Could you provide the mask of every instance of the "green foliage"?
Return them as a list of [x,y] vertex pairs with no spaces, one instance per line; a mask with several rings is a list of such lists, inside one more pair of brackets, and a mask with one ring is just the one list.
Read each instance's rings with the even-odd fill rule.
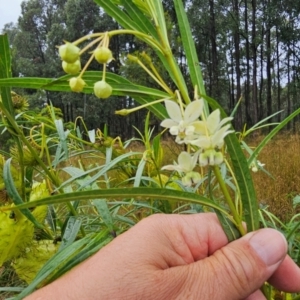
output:
[[[218,101],[206,95],[204,81],[185,9],[180,0],[173,1],[189,70],[187,81],[173,52],[164,9],[161,0],[135,1],[113,1],[95,0],[105,11],[123,27],[102,32],[90,32],[87,27],[92,26],[97,19],[89,19],[90,10],[102,11],[94,4],[83,1],[68,1],[65,12],[60,1],[31,1],[23,4],[23,17],[20,24],[27,42],[31,41],[28,54],[19,65],[25,77],[11,77],[11,60],[7,36],[0,36],[0,78],[2,127],[10,133],[14,140],[16,150],[6,153],[0,165],[3,170],[0,187],[7,192],[8,198],[0,209],[7,231],[14,232],[14,228],[18,229],[16,236],[28,231],[18,245],[17,240],[9,243],[12,256],[4,255],[1,261],[11,260],[18,270],[27,265],[35,268],[36,276],[16,299],[21,299],[38,288],[54,280],[110,242],[115,236],[127,230],[141,219],[154,213],[195,213],[201,211],[215,211],[230,241],[245,234],[244,221],[248,231],[259,229],[260,225],[278,227],[284,231],[290,244],[289,250],[294,260],[299,261],[299,224],[296,216],[287,224],[283,224],[265,209],[259,209],[254,187],[249,168],[259,152],[275,134],[299,112],[297,111],[276,127],[256,149],[249,151],[250,158],[245,158],[244,149],[249,149],[244,141],[238,139],[223,108]],[[152,139],[153,131],[150,125],[150,112],[145,119],[143,133],[137,128],[142,146],[136,151],[126,151],[130,141],[124,145],[120,137],[109,136],[106,130],[95,129],[89,130],[85,120],[94,121],[92,111],[97,108],[90,102],[93,86],[100,80],[112,86],[112,96],[122,98],[126,104],[116,113],[126,115],[141,109],[147,109],[157,118],[163,120],[162,126],[168,128],[179,144],[185,143],[186,150],[179,154],[177,164],[161,167],[164,160],[164,149],[161,144],[162,131]],[[76,78],[86,82],[81,94],[54,95],[68,101],[72,98],[84,99],[90,111],[83,111],[86,118],[78,117],[74,123],[64,124],[60,110],[49,104],[41,112],[23,111],[18,115],[14,107],[10,88],[36,89],[57,92],[70,92],[69,80],[74,76],[66,75],[52,80],[55,67],[60,61],[55,55],[54,34],[54,30],[69,37],[76,51],[75,59],[80,59],[84,67]],[[109,47],[111,39],[121,35],[131,35],[152,52],[139,51],[124,58],[138,65],[149,77],[150,87],[135,83],[111,72],[106,61],[95,71],[94,51],[96,47]],[[43,245],[61,242],[58,250],[41,268],[33,266],[34,250],[38,248],[43,257]],[[39,77],[29,77],[35,72],[29,64],[32,50],[41,59],[44,54],[41,50],[45,45],[47,55],[33,67],[41,68]],[[55,6],[54,23],[48,28],[44,19],[47,7]],[[46,45],[39,44],[48,29],[53,40]],[[79,19],[77,12],[85,3],[86,18]],[[46,218],[34,214],[46,206],[48,211]],[[6,218],[10,211],[14,212],[23,222]],[[103,109],[110,109],[113,105],[109,99],[100,104]],[[139,103],[141,107],[128,107],[131,98]],[[32,250],[20,259],[21,253],[26,246]],[[32,34],[31,27],[39,31],[41,40]],[[35,190],[35,182],[43,186],[43,193]],[[64,30],[63,19],[67,28],[74,28],[67,34]],[[59,51],[61,57],[65,62],[70,58]],[[193,96],[190,91],[190,82],[193,86]],[[39,245],[37,239],[43,240]]]

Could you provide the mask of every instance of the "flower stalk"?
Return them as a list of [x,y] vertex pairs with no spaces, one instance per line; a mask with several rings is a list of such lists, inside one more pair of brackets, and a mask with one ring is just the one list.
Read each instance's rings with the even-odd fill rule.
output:
[[240,216],[237,211],[233,201],[232,200],[228,190],[224,181],[221,174],[218,166],[212,166],[213,170],[221,189],[225,198],[226,202],[227,203],[229,207],[236,225],[238,229],[242,236],[246,234],[246,232],[243,226],[242,220]]

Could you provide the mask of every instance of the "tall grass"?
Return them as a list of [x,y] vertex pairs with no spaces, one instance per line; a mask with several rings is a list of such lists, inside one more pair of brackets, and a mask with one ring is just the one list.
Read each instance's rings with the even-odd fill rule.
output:
[[[287,133],[282,133],[276,137],[263,149],[258,158],[261,162],[265,164],[264,168],[274,177],[272,178],[262,171],[256,173],[252,173],[257,194],[257,198],[261,205],[268,205],[268,209],[282,220],[285,221],[289,219],[295,212],[293,208],[292,201],[295,196],[300,194],[300,135]],[[251,138],[247,141],[249,145],[255,147],[263,139],[263,135]]]

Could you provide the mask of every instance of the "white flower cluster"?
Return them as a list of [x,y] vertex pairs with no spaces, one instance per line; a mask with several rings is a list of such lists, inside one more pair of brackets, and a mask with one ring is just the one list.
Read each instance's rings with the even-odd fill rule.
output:
[[[181,179],[185,185],[189,186],[200,181],[200,176],[198,173],[193,171],[198,161],[200,166],[213,165],[220,165],[223,161],[223,155],[220,150],[224,144],[224,138],[234,130],[229,130],[230,124],[225,124],[233,119],[229,117],[220,120],[220,112],[218,109],[213,111],[205,120],[203,116],[203,99],[192,101],[184,110],[174,101],[165,100],[166,109],[170,118],[162,121],[161,126],[169,129],[170,133],[176,137],[175,141],[180,144],[188,144],[197,146],[199,149],[193,156],[186,152],[182,152],[179,156],[177,165],[169,165],[162,168],[166,170],[173,170],[186,175]],[[198,119],[202,116],[202,120]]]

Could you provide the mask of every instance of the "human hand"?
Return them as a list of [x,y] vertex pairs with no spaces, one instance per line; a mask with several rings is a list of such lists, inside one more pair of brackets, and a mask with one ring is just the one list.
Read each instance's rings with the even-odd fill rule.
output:
[[234,300],[238,299],[257,300],[266,299],[259,289],[266,280],[280,290],[291,292],[300,292],[300,270],[287,254],[287,244],[282,234],[272,229],[262,229],[248,234],[232,243],[228,243],[226,236],[215,214],[206,213],[193,215],[154,215],[143,220],[128,231],[118,237],[97,253],[54,282],[34,293],[26,299],[134,299],[207,299],[211,300],[218,299]]

